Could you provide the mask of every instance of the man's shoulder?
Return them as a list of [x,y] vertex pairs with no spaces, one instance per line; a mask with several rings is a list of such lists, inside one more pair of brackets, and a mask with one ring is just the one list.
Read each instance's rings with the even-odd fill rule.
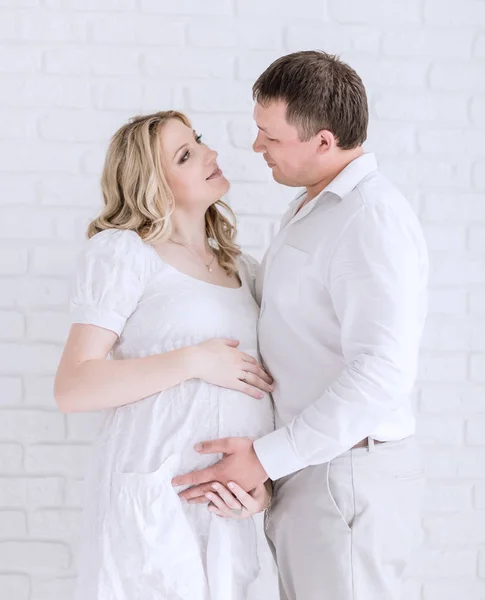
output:
[[374,171],[362,180],[353,191],[354,195],[351,212],[355,213],[366,208],[368,213],[376,212],[393,214],[400,219],[406,222],[410,222],[415,226],[419,225],[416,213],[411,203],[401,191],[384,175],[378,171]]
[[421,247],[424,255],[426,245],[420,221],[412,205],[401,191],[379,171],[375,171],[361,181],[354,190],[355,195],[352,204],[352,208],[347,212],[345,225],[341,229],[349,231],[359,229],[372,236],[385,237],[401,232],[412,238]]
[[377,170],[369,174],[356,186],[355,191],[358,193],[360,201],[364,206],[377,205],[381,204],[385,205],[387,204],[391,206],[403,203],[409,204],[404,195],[384,174]]

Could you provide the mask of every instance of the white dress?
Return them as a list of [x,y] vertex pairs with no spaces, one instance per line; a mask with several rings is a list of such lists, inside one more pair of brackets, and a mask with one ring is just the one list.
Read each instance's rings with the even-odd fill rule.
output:
[[[190,380],[170,389],[116,409],[105,410],[101,430],[94,447],[93,463],[88,476],[83,547],[79,568],[78,598],[84,600],[247,600],[249,586],[258,577],[260,552],[266,553],[259,529],[253,518],[241,521],[223,519],[209,512],[206,505],[190,505],[181,502],[170,482],[172,477],[214,464],[221,456],[200,455],[193,449],[196,442],[230,436],[263,436],[274,428],[273,408],[269,395],[260,400],[198,380]],[[152,247],[131,231],[107,230],[91,238],[80,258],[72,298],[74,323],[92,324],[114,331],[120,336],[112,351],[112,359],[136,358],[166,352],[217,337],[238,339],[242,351],[257,357],[257,324],[259,308],[253,296],[254,263],[242,256],[238,264],[242,287],[233,289],[207,283],[183,274],[163,261]]]

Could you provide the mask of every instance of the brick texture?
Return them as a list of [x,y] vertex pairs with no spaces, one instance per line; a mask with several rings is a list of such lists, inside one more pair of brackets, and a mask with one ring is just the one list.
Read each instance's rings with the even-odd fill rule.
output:
[[52,398],[52,379],[68,329],[67,304],[69,277],[89,219],[101,202],[98,181],[110,135],[133,114],[172,108],[186,111],[208,142],[218,150],[221,164],[233,184],[228,199],[239,216],[240,241],[246,250],[260,259],[293,192],[273,183],[261,157],[252,154],[251,83],[274,57],[294,50],[316,48],[339,54],[360,72],[369,92],[371,120],[367,148],[376,152],[383,171],[403,190],[417,210],[429,242],[432,262],[429,320],[424,340],[417,388],[418,432],[429,476],[421,544],[406,584],[406,600],[483,600],[485,593],[485,168],[483,153],[485,129],[485,2],[481,0],[367,0],[0,0],[0,76],[3,82],[0,107],[0,598],[16,600],[73,600],[79,516],[87,456],[97,417],[92,415],[60,415]]

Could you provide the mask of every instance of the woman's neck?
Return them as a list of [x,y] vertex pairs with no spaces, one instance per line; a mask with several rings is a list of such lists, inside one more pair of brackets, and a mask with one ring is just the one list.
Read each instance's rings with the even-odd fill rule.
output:
[[206,230],[205,214],[195,216],[194,214],[178,213],[174,212],[172,216],[172,233],[169,239],[197,249],[206,249],[208,245]]

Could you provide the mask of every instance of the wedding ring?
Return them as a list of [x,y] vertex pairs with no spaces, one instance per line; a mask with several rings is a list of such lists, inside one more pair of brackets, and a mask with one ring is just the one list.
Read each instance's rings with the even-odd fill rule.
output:
[[248,382],[247,381],[248,372],[246,371],[244,371],[244,374],[241,380],[244,382]]

